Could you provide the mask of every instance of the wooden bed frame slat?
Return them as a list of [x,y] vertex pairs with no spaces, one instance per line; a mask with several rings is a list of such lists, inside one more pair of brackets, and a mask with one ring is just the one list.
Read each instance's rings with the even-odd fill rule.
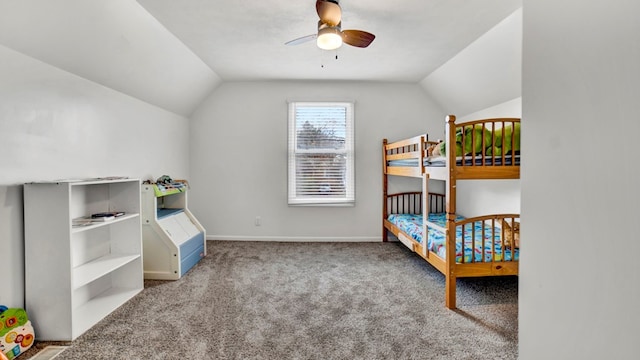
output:
[[387,170],[387,174],[390,175],[402,176],[415,177],[422,177],[423,175],[418,168],[412,167],[414,168],[408,167],[389,167]]

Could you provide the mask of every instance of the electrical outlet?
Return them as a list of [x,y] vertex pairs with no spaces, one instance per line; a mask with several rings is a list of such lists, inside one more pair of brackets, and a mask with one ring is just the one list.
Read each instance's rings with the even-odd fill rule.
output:
[[255,226],[261,226],[261,218],[260,216],[256,216],[255,221]]

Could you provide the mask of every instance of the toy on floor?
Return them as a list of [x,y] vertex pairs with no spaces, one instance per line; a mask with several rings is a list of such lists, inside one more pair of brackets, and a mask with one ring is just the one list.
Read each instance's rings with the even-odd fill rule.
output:
[[11,360],[28,350],[34,343],[35,337],[34,330],[24,309],[16,308],[8,308],[0,304],[0,360],[6,359]]

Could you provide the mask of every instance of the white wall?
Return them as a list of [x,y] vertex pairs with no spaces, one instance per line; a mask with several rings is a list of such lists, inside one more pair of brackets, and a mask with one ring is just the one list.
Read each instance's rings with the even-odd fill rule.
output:
[[519,355],[522,360],[554,359],[637,359],[640,334],[640,244],[637,225],[640,212],[640,172],[637,165],[640,103],[640,1],[524,0],[524,42],[522,147],[526,152],[522,167],[522,209],[519,314]]
[[0,152],[3,156],[0,162],[0,247],[2,255],[0,266],[3,282],[0,292],[0,304],[11,306],[24,306],[24,266],[22,200],[22,183],[31,181],[118,175],[146,179],[168,174],[177,178],[188,178],[188,124],[187,119],[61,70],[0,45],[0,139]]
[[472,120],[477,119],[492,118],[507,117],[512,117],[521,118],[522,114],[522,97],[518,97],[511,100],[468,114],[461,116],[457,116],[456,118],[458,122],[463,122]]
[[[460,214],[467,216],[476,216],[497,213],[521,213],[520,201],[521,185],[519,180],[473,180],[471,181],[461,181],[457,182],[457,193],[458,199],[463,199],[463,201],[458,201],[457,210]],[[457,121],[462,122],[475,119],[513,117],[518,118],[522,118],[522,98],[518,98],[457,118]]]
[[[398,84],[335,82],[238,82],[221,84],[194,114],[191,120],[191,189],[189,201],[191,208],[207,230],[208,237],[218,239],[293,240],[380,240],[382,232],[381,218],[382,204],[382,139],[398,140],[444,126],[444,113],[430,99],[418,84]],[[356,207],[288,207],[287,200],[287,100],[355,100],[356,160]],[[254,226],[255,216],[262,216],[262,226]]]

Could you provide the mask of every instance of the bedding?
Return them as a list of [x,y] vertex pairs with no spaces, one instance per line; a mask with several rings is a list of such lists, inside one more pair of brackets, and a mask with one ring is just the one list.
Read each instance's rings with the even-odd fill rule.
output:
[[[502,243],[500,237],[500,228],[495,229],[495,235],[492,229],[488,224],[484,224],[484,235],[485,245],[483,250],[482,245],[482,238],[483,222],[474,222],[473,226],[475,229],[475,240],[471,224],[467,224],[464,228],[464,262],[463,260],[462,233],[462,226],[456,226],[456,262],[461,262],[468,263],[472,261],[479,262],[488,262],[492,261],[493,252],[495,252],[495,261],[507,261],[518,260],[519,256],[519,249],[516,248],[513,255],[511,249],[505,249],[504,258],[502,252]],[[410,236],[419,243],[424,246],[422,231],[423,222],[423,218],[421,214],[390,214],[388,220]],[[443,259],[446,257],[446,238],[444,233],[433,227],[428,227],[428,233],[427,248]],[[427,221],[441,227],[446,227],[446,213],[430,213]],[[464,216],[456,215],[456,221],[464,220]],[[475,242],[475,250],[473,244],[474,240]]]
[[[512,148],[518,154],[520,150],[520,122],[514,122],[514,123],[497,128],[493,131],[488,128],[481,125],[469,126],[464,126],[464,155],[477,154],[484,154],[487,156],[494,156],[511,155]],[[458,128],[456,132],[456,156],[461,157],[462,153],[463,132],[462,128]],[[442,142],[436,145],[438,154],[446,154],[446,142]]]
[[[479,155],[472,157],[468,155],[464,157],[464,165],[469,166],[473,165],[480,166],[502,165],[503,156],[499,155],[483,158]],[[424,158],[424,166],[443,167],[446,165],[446,157],[442,156],[433,156],[431,157]],[[399,166],[414,167],[418,165],[419,159],[403,159],[401,160],[392,160],[387,162],[387,166]],[[515,165],[520,165],[520,155],[517,151],[513,160],[511,154],[505,154],[504,161],[504,165],[512,165],[512,161],[515,161]],[[463,165],[463,157],[457,157],[456,165],[461,166]]]
[[[464,154],[481,154],[483,151],[483,143],[486,147],[491,145],[492,141],[492,132],[488,129],[479,124],[474,126],[469,126],[464,128]],[[456,132],[456,156],[462,156],[462,151],[463,133],[462,128],[458,128]],[[446,154],[446,142],[442,142],[437,145],[440,154]]]
[[501,153],[510,154],[512,148],[516,153],[520,153],[520,122],[515,122],[514,126],[508,125],[503,128],[499,128],[494,131],[495,137],[495,141],[493,145],[488,147],[486,153],[489,156],[500,156],[503,154]]

